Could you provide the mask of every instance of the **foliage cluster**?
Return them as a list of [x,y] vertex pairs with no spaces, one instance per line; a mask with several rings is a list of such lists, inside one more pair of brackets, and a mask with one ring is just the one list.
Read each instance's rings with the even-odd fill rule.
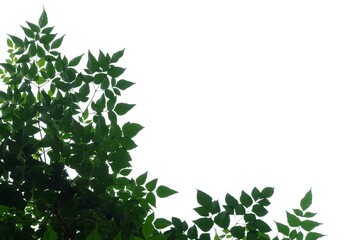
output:
[[[102,239],[154,239],[211,239],[211,233],[214,239],[232,238],[249,240],[258,239],[271,239],[268,234],[271,230],[270,226],[260,218],[269,212],[265,209],[270,203],[269,199],[273,194],[274,189],[269,187],[261,191],[254,187],[250,195],[243,191],[238,199],[227,193],[224,206],[204,192],[197,190],[197,201],[200,205],[194,209],[200,216],[189,226],[187,222],[174,217],[170,220],[155,217],[154,211],[157,197],[164,198],[176,193],[173,189],[159,184],[157,179],[148,180],[147,172],[135,178],[128,177],[132,169],[129,151],[137,147],[133,139],[143,128],[140,124],[128,122],[120,126],[118,120],[136,105],[119,101],[122,92],[131,87],[134,83],[120,78],[126,69],[116,65],[123,55],[124,50],[111,54],[100,52],[96,58],[89,50],[87,55],[86,68],[79,71],[79,65],[83,55],[69,59],[58,51],[65,36],[58,37],[53,31],[54,27],[49,27],[47,15],[44,9],[37,24],[28,22],[26,27],[21,26],[26,36],[22,38],[10,35],[7,41],[9,57],[6,62],[0,64],[0,78],[7,89],[0,90],[0,239],[85,239],[89,240]],[[294,209],[294,214],[287,212],[288,224],[276,223],[278,230],[284,237],[274,237],[273,240],[283,239],[314,240],[324,236],[311,231],[320,223],[310,220],[315,214],[306,211],[312,202],[312,195],[310,190],[301,201],[301,209]]]

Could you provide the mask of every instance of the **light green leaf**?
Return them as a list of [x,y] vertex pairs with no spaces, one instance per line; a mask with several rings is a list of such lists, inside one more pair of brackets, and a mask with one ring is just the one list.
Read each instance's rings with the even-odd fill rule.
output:
[[165,198],[177,193],[178,192],[174,190],[162,185],[161,185],[157,188],[156,192],[157,196],[161,198]]

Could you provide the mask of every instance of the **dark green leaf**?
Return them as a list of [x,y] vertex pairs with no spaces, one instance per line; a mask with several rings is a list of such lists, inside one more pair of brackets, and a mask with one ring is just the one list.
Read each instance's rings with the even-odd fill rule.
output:
[[256,219],[254,223],[256,227],[260,232],[265,233],[270,232],[271,230],[270,226],[262,220],[258,219]]
[[309,232],[311,233],[308,233],[305,239],[306,240],[316,240],[324,236],[326,235],[324,235],[319,233],[313,232]]
[[147,178],[147,173],[149,172],[146,172],[142,174],[136,178],[136,184],[139,185],[143,185],[145,183]]
[[26,22],[32,31],[37,32],[37,33],[41,31],[40,30],[39,26],[37,26],[37,25],[30,22]]
[[198,233],[196,225],[192,225],[194,226],[190,227],[187,233],[187,237],[190,239],[197,239],[198,235]]
[[147,218],[142,227],[142,234],[144,235],[145,239],[151,238],[150,237],[152,234],[154,230],[154,227],[153,227],[151,219]]
[[106,76],[101,83],[101,89],[106,89],[107,90],[109,88],[110,82],[108,78]]
[[127,123],[124,124],[122,128],[124,135],[130,138],[132,138],[136,136],[143,128],[140,124],[127,122]]
[[85,83],[80,87],[79,92],[79,94],[83,97],[84,97],[88,96],[90,92],[90,88],[89,84]]
[[18,37],[11,35],[9,35],[13,43],[18,47],[24,48],[24,44],[23,40],[22,40]]
[[272,187],[267,187],[265,188],[261,191],[260,196],[262,198],[269,198],[273,195],[274,191],[274,188]]
[[119,80],[116,84],[116,87],[122,90],[125,90],[133,85],[134,85],[134,83],[126,80],[121,79],[123,80]]
[[46,34],[50,34],[52,31],[54,27],[48,27],[44,28],[41,32],[41,33]]
[[11,74],[15,72],[15,67],[13,65],[9,64],[1,63],[0,65],[7,71]]
[[259,198],[261,193],[260,192],[258,189],[259,188],[254,187],[251,193],[251,195],[256,202]]
[[161,198],[165,198],[177,193],[178,192],[174,190],[162,185],[161,185],[157,188],[156,192],[157,196]]
[[149,192],[146,196],[146,201],[147,199],[148,203],[155,207],[156,207],[156,197],[154,193],[153,192]]
[[127,137],[123,137],[119,139],[120,143],[123,148],[127,150],[131,150],[137,147],[137,146],[133,140]]
[[154,221],[154,225],[156,229],[163,229],[173,224],[172,223],[172,222],[164,218],[159,218]]
[[125,114],[132,109],[135,105],[135,104],[119,103],[118,103],[115,108],[114,111],[119,115],[123,115]]
[[99,69],[99,65],[96,59],[91,53],[92,52],[88,51],[88,59],[87,66],[88,70],[92,71],[90,72],[95,72]]
[[74,58],[69,62],[68,66],[76,66],[80,63],[81,59],[84,54],[82,54]]
[[215,214],[220,212],[221,211],[219,202],[218,201],[218,200],[214,201],[210,204],[210,205],[208,209],[211,214]]
[[35,56],[37,53],[37,51],[35,43],[31,43],[29,48],[28,52],[31,57]]
[[41,28],[45,27],[47,25],[48,21],[47,14],[44,8],[42,12],[42,13],[38,21],[38,23],[40,27]]
[[202,206],[208,209],[209,209],[210,206],[212,202],[212,197],[206,193],[200,190],[197,190],[197,202]]
[[312,231],[312,230],[322,224],[314,221],[309,220],[305,220],[301,222],[301,226],[304,230],[308,231]]
[[218,226],[224,229],[227,229],[230,223],[230,217],[228,213],[229,212],[224,211],[222,212],[221,212],[215,216],[214,221]]
[[99,73],[95,75],[94,79],[94,83],[97,84],[101,84],[106,78],[107,80],[107,75],[103,73]]
[[111,63],[115,63],[123,56],[124,52],[125,49],[122,50],[117,52],[116,52],[112,55],[111,59]]
[[303,217],[303,213],[302,210],[298,209],[293,209],[294,212],[297,216],[302,217]]
[[45,51],[41,46],[37,45],[37,56],[40,58],[44,58],[46,54]]
[[158,179],[154,179],[152,180],[147,183],[146,183],[145,187],[149,192],[150,190],[150,192],[155,190],[157,183]]
[[252,199],[246,192],[242,191],[241,194],[240,198],[240,202],[246,207],[250,207],[252,205],[253,201]]
[[305,212],[304,215],[304,217],[309,218],[311,218],[315,216],[317,214],[315,213],[309,212]]
[[252,211],[252,212],[256,214],[256,215],[260,217],[265,216],[268,212],[262,205],[256,204],[254,206],[253,204]]
[[46,70],[49,77],[50,78],[54,78],[56,73],[56,71],[52,63],[51,62],[47,62],[46,66]]
[[245,236],[245,227],[239,226],[235,226],[230,229],[230,234],[231,232],[232,236],[238,239],[243,239]]
[[65,35],[63,35],[63,36],[57,39],[51,44],[51,48],[54,49],[59,48],[61,46],[63,39]]
[[57,34],[45,34],[47,35],[43,35],[42,38],[41,36],[39,41],[44,44],[44,48],[46,48],[46,45],[50,44],[55,38]]
[[300,205],[303,211],[304,211],[309,208],[312,203],[312,194],[311,189],[310,189],[301,200]]
[[125,68],[118,67],[112,66],[108,69],[108,71],[107,72],[109,76],[114,77],[114,78],[118,77],[123,74],[123,73],[125,70]]
[[300,219],[296,216],[288,212],[286,212],[287,214],[287,219],[289,226],[294,227],[299,227],[301,223]]
[[246,213],[244,216],[245,223],[246,221],[247,223],[255,221],[256,217],[255,214],[250,213]]
[[35,35],[33,31],[31,29],[21,26],[21,27],[23,30],[26,36],[32,39],[33,39]]
[[257,203],[263,206],[269,206],[270,205],[270,201],[266,198],[262,199]]
[[108,111],[108,117],[112,124],[117,124],[117,115],[112,111]]
[[198,207],[193,209],[201,216],[205,217],[209,216],[209,210],[206,208],[202,206]]
[[230,207],[235,209],[238,205],[239,204],[237,200],[231,195],[228,193],[227,192],[225,199],[226,204]]
[[239,204],[235,209],[236,216],[237,215],[244,215],[246,211],[246,210],[243,205]]
[[193,221],[203,232],[207,232],[208,231],[212,228],[214,223],[212,219],[210,218],[200,218],[198,219],[194,221]]
[[109,62],[107,62],[106,58],[103,52],[101,51],[100,50],[98,58],[98,62],[101,68],[105,71],[107,71],[109,67]]
[[51,225],[49,225],[47,229],[44,233],[43,238],[42,236],[42,240],[57,240],[58,238],[56,233],[53,229]]

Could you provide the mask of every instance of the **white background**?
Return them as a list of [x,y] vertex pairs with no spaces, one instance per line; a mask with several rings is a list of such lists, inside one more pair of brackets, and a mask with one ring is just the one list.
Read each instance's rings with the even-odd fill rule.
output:
[[196,207],[196,187],[222,201],[227,192],[239,197],[241,190],[250,191],[254,187],[274,186],[275,190],[268,219],[285,222],[285,210],[299,207],[299,201],[309,189],[313,189],[313,211],[319,212],[315,220],[325,223],[317,230],[328,235],[325,239],[356,239],[359,212],[359,159],[360,129],[359,124],[360,82],[360,4],[356,1],[195,1],[149,1],[12,1],[0,1],[0,54],[2,63],[6,56],[6,34],[22,35],[20,25],[26,25],[25,21],[36,22],[44,5],[48,14],[50,26],[55,25],[59,35],[66,34],[61,50],[69,59],[91,50],[96,56],[98,49],[111,53],[126,48],[125,54],[120,64],[127,69],[123,78],[137,83],[123,94],[121,101],[138,104],[123,120],[141,123],[145,128],[135,139],[139,147],[132,151],[134,176],[149,170],[149,178],[159,178],[159,182],[180,191],[178,195],[158,201],[158,216],[176,216],[190,221],[196,217],[192,208]]

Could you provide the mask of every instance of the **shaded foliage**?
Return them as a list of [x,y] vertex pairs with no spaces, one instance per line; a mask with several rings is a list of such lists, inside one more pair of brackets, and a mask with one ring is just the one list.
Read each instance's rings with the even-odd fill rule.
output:
[[[143,128],[140,124],[128,122],[120,126],[117,121],[136,105],[119,101],[122,92],[131,87],[134,83],[120,78],[126,69],[116,65],[124,53],[124,49],[111,54],[101,52],[96,56],[88,51],[85,69],[79,70],[84,54],[69,59],[57,51],[64,40],[64,36],[59,37],[48,24],[47,14],[44,9],[37,23],[26,22],[26,26],[22,26],[25,36],[21,38],[10,34],[7,41],[9,57],[6,62],[0,64],[0,78],[7,88],[0,90],[0,239],[7,239],[154,239],[210,239],[211,234],[217,239],[233,237],[239,239],[269,239],[270,226],[260,218],[268,213],[266,208],[270,203],[269,198],[273,195],[274,189],[269,187],[262,190],[254,188],[250,194],[243,191],[238,199],[227,193],[224,206],[204,192],[197,190],[197,201],[199,206],[194,209],[200,216],[190,227],[187,222],[175,217],[171,219],[155,218],[154,210],[157,197],[164,198],[176,194],[175,190],[159,184],[157,179],[148,179],[147,172],[133,179],[129,175],[132,169],[130,151],[138,146],[133,139]],[[321,224],[309,219],[316,214],[306,211],[312,202],[312,194],[310,190],[300,202],[301,209],[294,209],[294,214],[287,212],[288,225],[276,222],[278,232],[284,235],[283,239],[317,239],[324,235],[310,231]],[[222,233],[218,235],[218,229],[222,229]]]

